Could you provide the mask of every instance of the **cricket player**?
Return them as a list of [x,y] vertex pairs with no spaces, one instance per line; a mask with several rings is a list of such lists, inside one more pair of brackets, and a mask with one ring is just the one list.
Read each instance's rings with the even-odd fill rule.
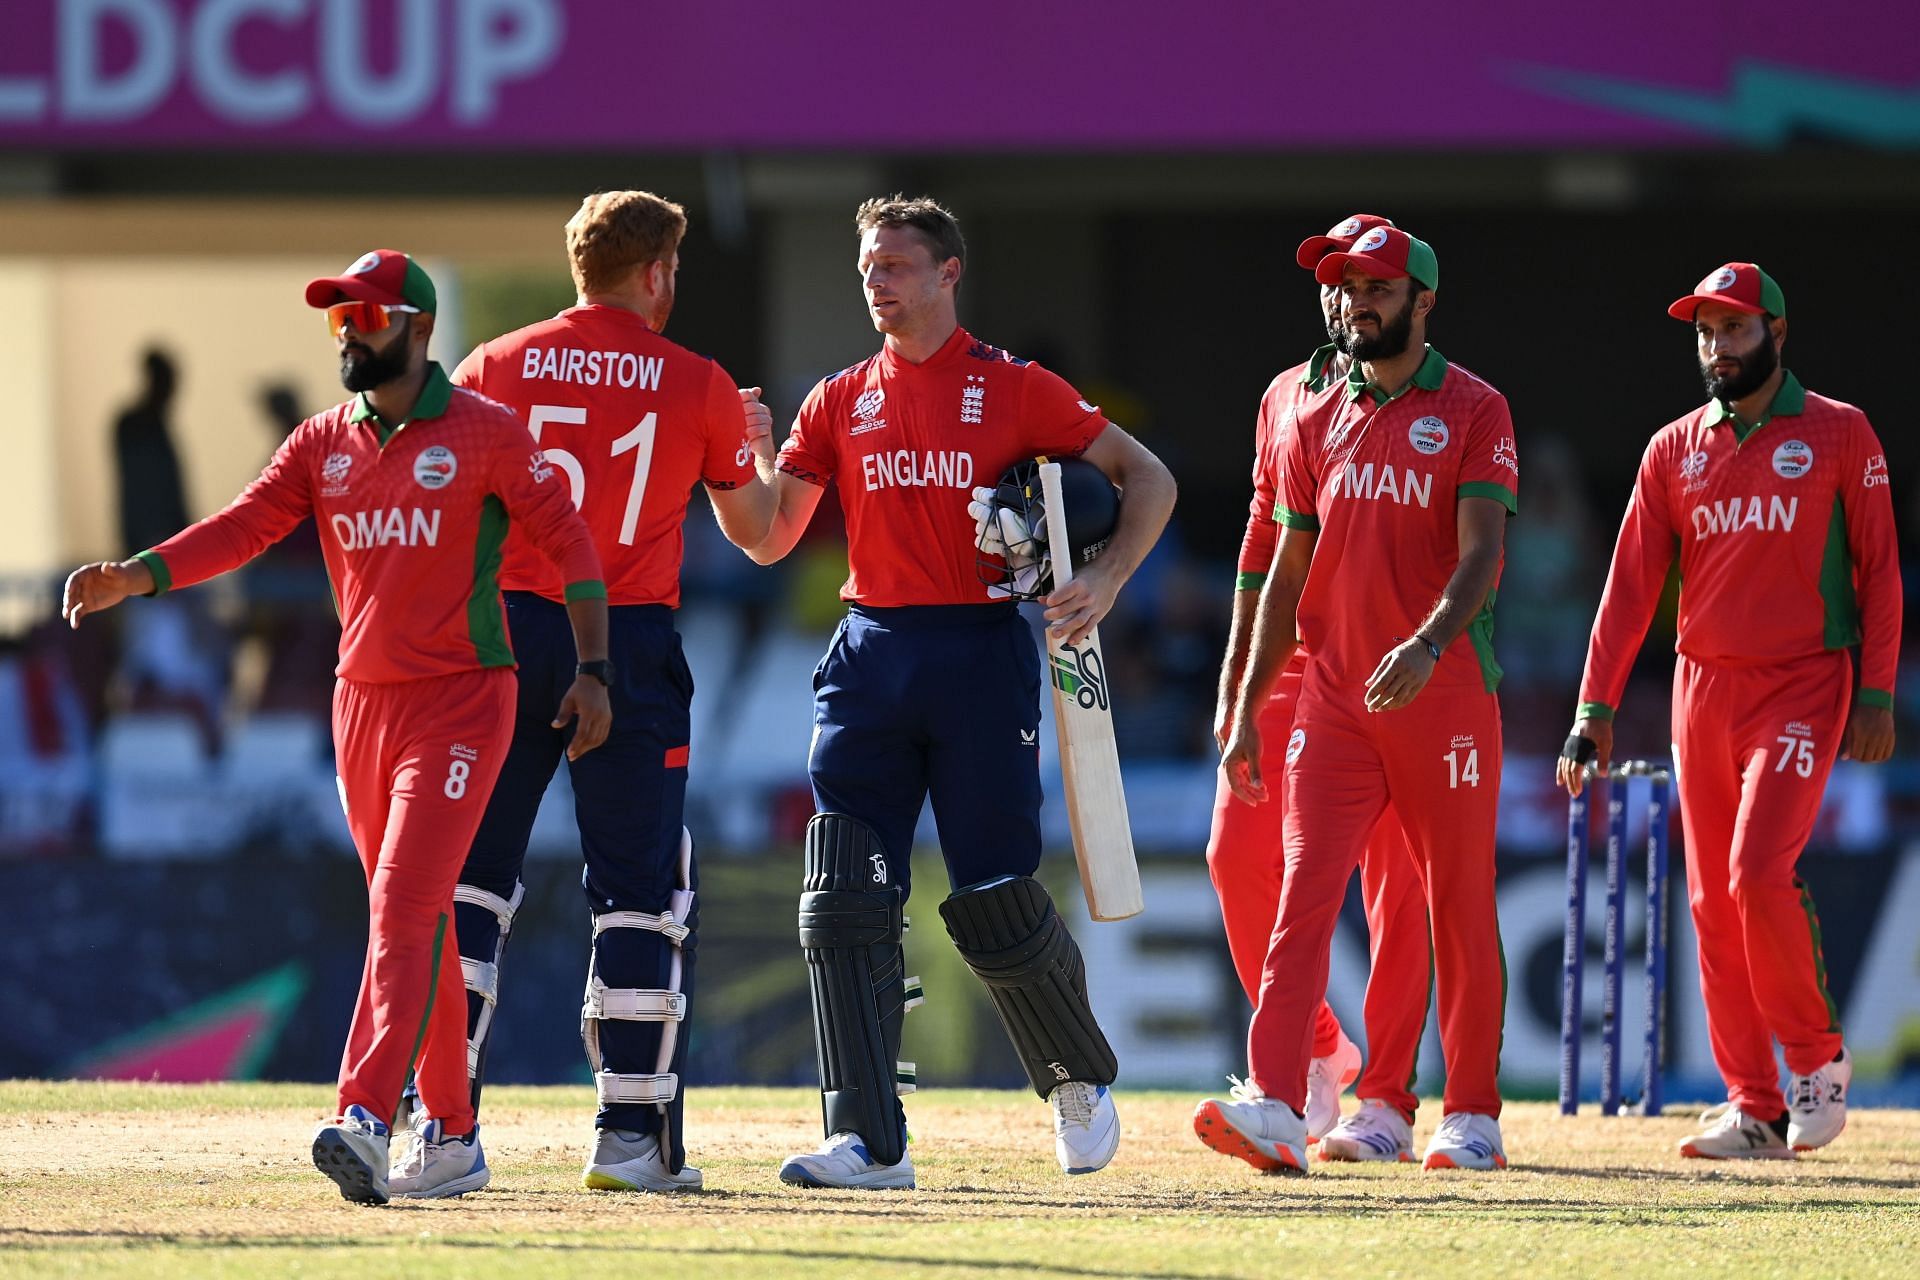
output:
[[[1428,919],[1404,836],[1390,812],[1377,827],[1361,865],[1373,974],[1367,993],[1367,1067],[1323,997],[1316,1011],[1305,1118],[1309,1142],[1327,1138],[1319,1152],[1327,1160],[1412,1160],[1410,1121],[1419,1102],[1412,1088],[1428,998],[1427,986],[1407,979],[1429,971]],[[1215,720],[1215,740],[1223,750],[1231,735],[1232,711],[1246,664],[1258,599],[1277,541],[1278,457],[1286,435],[1310,403],[1345,381],[1349,367],[1338,287],[1320,285],[1321,312],[1329,341],[1304,362],[1278,375],[1263,394],[1257,418],[1252,501],[1239,558],[1239,571]],[[1249,805],[1234,797],[1223,772],[1219,779],[1206,858],[1222,911],[1229,949],[1250,1005],[1258,1007],[1263,984],[1290,981],[1291,976],[1264,969],[1278,907],[1283,868],[1284,785],[1274,804]],[[1260,714],[1265,773],[1278,779],[1306,664],[1306,650],[1296,649]],[[1356,214],[1300,244],[1296,258],[1310,272],[1327,253],[1348,249],[1366,230],[1392,222],[1372,214]],[[1362,1106],[1353,1116],[1341,1117],[1339,1093],[1358,1076]]]
[[[1681,1155],[1702,1158],[1784,1158],[1829,1144],[1843,1130],[1852,1065],[1827,983],[1814,901],[1795,873],[1837,753],[1868,764],[1887,760],[1895,743],[1892,704],[1903,604],[1889,475],[1882,445],[1860,409],[1807,391],[1779,361],[1787,333],[1785,298],[1775,281],[1754,263],[1730,261],[1667,310],[1693,327],[1708,403],[1659,430],[1644,452],[1592,632],[1575,722],[1557,771],[1561,785],[1578,795],[1586,763],[1611,759],[1614,712],[1675,559],[1681,579],[1672,723],[1689,890],[1712,1053],[1728,1091],[1728,1106],[1680,1144]],[[1783,1096],[1772,1044],[1782,1047],[1791,1080]]]
[[1249,1031],[1250,1085],[1237,1098],[1201,1102],[1195,1127],[1205,1144],[1269,1171],[1305,1172],[1306,1095],[1315,1011],[1325,985],[1330,938],[1346,884],[1389,803],[1411,846],[1429,911],[1446,1075],[1442,1120],[1425,1149],[1425,1168],[1504,1167],[1497,1074],[1505,989],[1494,892],[1494,841],[1501,758],[1501,729],[1490,631],[1506,521],[1515,509],[1519,466],[1505,397],[1424,342],[1439,275],[1433,249],[1401,230],[1380,225],[1318,263],[1316,280],[1339,287],[1352,364],[1343,388],[1293,426],[1280,457],[1279,542],[1256,617],[1252,649],[1222,764],[1234,795],[1249,804],[1266,800],[1259,715],[1298,643],[1310,653],[1285,753],[1285,869],[1267,971],[1291,980],[1266,984]]
[[[673,305],[685,215],[681,206],[641,190],[588,195],[565,228],[577,304],[558,315],[478,346],[454,372],[453,381],[521,413],[591,530],[607,579],[612,657],[605,663],[578,662],[567,623],[564,580],[523,535],[509,531],[500,572],[511,638],[520,662],[513,740],[454,894],[469,1019],[460,1055],[476,1109],[532,824],[568,740],[545,708],[580,674],[602,682],[612,701],[615,725],[602,747],[569,763],[585,866],[582,881],[593,923],[582,1031],[599,1098],[594,1149],[582,1176],[588,1188],[662,1191],[701,1188],[701,1170],[685,1165],[680,1079],[688,1044],[697,918],[694,843],[683,827],[693,683],[672,616],[679,603],[683,523],[692,489],[703,485],[725,536],[745,546],[765,538],[774,508],[770,414],[753,391],[739,391],[721,366],[661,337]],[[423,1198],[459,1194],[487,1185],[490,1174],[478,1141],[451,1137],[434,1115],[416,1114],[393,1181],[394,1194]]]
[[[511,521],[556,568],[578,652],[589,662],[607,658],[606,590],[588,529],[517,416],[454,385],[428,355],[437,295],[428,275],[405,254],[383,249],[364,254],[341,274],[308,283],[306,302],[326,312],[351,400],[306,420],[290,434],[261,475],[229,507],[126,562],[84,565],[66,583],[62,612],[72,625],[135,594],[159,595],[237,568],[314,515],[343,627],[332,723],[342,801],[368,883],[370,925],[365,967],[338,1080],[339,1118],[319,1128],[313,1143],[313,1161],[353,1202],[388,1202],[390,1125],[417,1062],[419,1097],[451,1139],[477,1127],[463,1061],[464,999],[453,917],[455,881],[506,753],[514,704],[513,656],[497,586],[501,547]],[[606,738],[611,713],[605,685],[586,674],[553,691],[554,727],[572,725],[569,754],[581,757]]]
[[870,317],[884,339],[880,353],[822,381],[809,393],[779,457],[779,506],[770,538],[750,555],[769,564],[794,547],[831,479],[840,479],[851,570],[841,596],[850,606],[814,676],[815,727],[808,768],[818,811],[808,826],[800,937],[811,975],[826,1143],[782,1164],[782,1180],[812,1187],[912,1187],[915,1178],[896,1088],[909,1085],[912,1069],[896,1062],[907,995],[900,946],[914,826],[930,791],[952,890],[940,912],[964,960],[984,981],[1035,1089],[1053,1105],[1057,1157],[1068,1174],[1102,1169],[1118,1146],[1119,1122],[1108,1090],[1117,1062],[1089,1007],[1082,956],[1035,874],[1040,856],[1039,655],[1014,601],[993,600],[978,573],[972,489],[994,484],[1011,464],[1038,455],[1084,457],[1126,491],[1107,549],[1049,597],[1044,617],[1055,634],[1078,641],[1098,623],[1157,538],[1171,512],[1175,487],[1166,467],[1053,373],[975,338],[956,323],[965,248],[956,219],[931,198],[868,200],[857,212],[858,268]]

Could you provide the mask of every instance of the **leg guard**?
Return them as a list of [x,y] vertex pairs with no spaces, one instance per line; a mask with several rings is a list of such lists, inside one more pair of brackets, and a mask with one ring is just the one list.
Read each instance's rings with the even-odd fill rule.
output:
[[497,1005],[501,968],[514,917],[524,898],[524,885],[516,880],[511,897],[507,899],[478,886],[462,883],[455,886],[454,897],[456,936],[459,943],[463,977],[468,996],[468,1031],[467,1062],[473,1101],[477,1113],[482,1090],[487,1042]]
[[804,890],[799,902],[799,937],[808,965],[822,1090],[825,1133],[856,1132],[863,1137],[873,1161],[895,1165],[904,1155],[904,1118],[896,1098],[902,1084],[910,1089],[911,1067],[896,1062],[907,998],[901,942],[904,927],[902,891],[879,836],[867,824],[843,814],[821,813],[811,819],[806,833]]
[[963,888],[941,903],[942,916],[962,958],[982,981],[1037,1093],[1044,1099],[1062,1081],[1112,1084],[1118,1063],[1089,1006],[1082,956],[1045,890],[1034,878],[1007,876]]
[[[679,1032],[688,1012],[693,938],[698,923],[693,890],[693,848],[690,834],[683,829],[679,855],[678,884],[664,913],[616,910],[595,913],[593,952],[582,1010],[582,1037],[595,1080],[600,1110],[597,1126],[659,1133],[662,1155],[674,1172],[684,1165],[680,1079],[687,1039]],[[637,1116],[631,1108],[652,1108]]]

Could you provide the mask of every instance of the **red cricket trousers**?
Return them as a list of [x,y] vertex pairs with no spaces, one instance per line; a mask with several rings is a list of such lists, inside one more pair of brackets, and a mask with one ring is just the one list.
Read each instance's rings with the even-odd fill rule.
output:
[[428,1045],[434,1048],[416,1085],[422,1105],[452,1135],[467,1133],[474,1121],[466,1064],[466,998],[451,909],[453,890],[505,756],[514,718],[515,680],[512,669],[494,668],[392,684],[337,680],[332,722],[342,799],[368,884],[369,936],[358,1000],[337,1080],[339,1107],[358,1104],[390,1124],[410,1073]]
[[[1418,1103],[1412,1089],[1429,996],[1427,985],[1408,982],[1405,975],[1430,973],[1427,914],[1411,855],[1397,820],[1389,810],[1375,827],[1360,864],[1371,965],[1364,1006],[1367,1052],[1355,1095],[1396,1107],[1410,1117]],[[1267,974],[1266,964],[1277,919],[1284,864],[1284,821],[1287,808],[1284,758],[1302,682],[1301,673],[1289,667],[1261,712],[1262,775],[1273,789],[1269,802],[1252,806],[1239,801],[1219,776],[1207,853],[1208,869],[1220,903],[1231,958],[1250,1005],[1257,1007],[1263,983],[1280,979]],[[1342,1027],[1323,996],[1315,1011],[1311,1056],[1324,1057],[1336,1049]]]
[[1820,930],[1811,895],[1795,873],[1797,859],[1813,829],[1832,765],[1840,748],[1851,697],[1852,671],[1848,654],[1838,650],[1771,667],[1726,667],[1678,658],[1674,687],[1675,758],[1689,885],[1711,1049],[1732,1103],[1760,1119],[1776,1118],[1786,1110],[1772,1043],[1780,1042],[1790,1071],[1807,1075],[1836,1056],[1843,1042],[1838,1014],[1827,987]]
[[1502,743],[1498,701],[1478,687],[1427,688],[1408,709],[1378,714],[1365,710],[1363,689],[1336,686],[1318,660],[1310,660],[1286,751],[1285,868],[1264,982],[1248,1038],[1251,1075],[1264,1092],[1303,1112],[1315,1009],[1326,982],[1329,944],[1346,884],[1389,804],[1401,822],[1431,919],[1432,969],[1377,966],[1373,979],[1404,985],[1392,1000],[1425,1003],[1431,982],[1437,984],[1441,1039],[1447,1071],[1443,1111],[1500,1114],[1497,1078],[1505,999],[1505,977],[1494,888],[1494,854]]

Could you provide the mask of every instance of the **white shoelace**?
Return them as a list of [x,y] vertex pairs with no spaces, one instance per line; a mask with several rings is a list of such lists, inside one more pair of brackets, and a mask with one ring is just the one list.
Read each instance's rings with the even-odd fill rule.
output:
[[1228,1074],[1230,1085],[1229,1095],[1234,1101],[1241,1102],[1256,1103],[1266,1100],[1266,1095],[1251,1079],[1243,1080],[1236,1075]]
[[1093,1102],[1094,1086],[1079,1082],[1069,1082],[1059,1085],[1054,1092],[1056,1113],[1065,1121],[1083,1126],[1089,1126],[1093,1118]]

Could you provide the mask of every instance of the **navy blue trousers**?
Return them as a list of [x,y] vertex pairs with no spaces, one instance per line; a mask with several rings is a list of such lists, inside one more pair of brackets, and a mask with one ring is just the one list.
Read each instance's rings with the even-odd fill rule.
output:
[[[664,912],[678,887],[693,683],[669,607],[633,604],[609,609],[613,720],[608,740],[569,765],[584,863],[582,883],[591,912]],[[573,731],[552,729],[551,721],[574,676],[576,653],[566,608],[532,593],[506,592],[505,597],[512,646],[519,664],[516,727],[509,752],[460,879],[502,897],[510,897],[519,880],[535,815]],[[617,927],[599,934],[591,964],[608,987],[667,988],[670,980],[673,946],[664,934]],[[598,1026],[606,1069],[621,1072],[655,1072],[662,1024],[609,1020]],[[457,922],[461,956],[492,961],[498,929],[490,913],[462,909]],[[664,1118],[651,1104],[624,1104],[601,1108],[596,1125],[655,1134]],[[681,948],[678,989],[692,998],[698,902]],[[670,1070],[682,1072],[690,1027],[682,1021]],[[669,1112],[673,1145],[679,1147],[678,1100]],[[470,1034],[480,1001],[470,993]],[[688,889],[697,889],[697,868],[690,867]]]
[[1039,748],[1041,665],[1028,625],[1012,603],[1001,604],[878,608],[853,605],[813,675],[815,731],[808,768],[817,811],[849,814],[875,828],[893,864],[906,869],[919,814],[929,794],[951,887],[957,888],[1002,875],[1033,875],[1041,854]]

